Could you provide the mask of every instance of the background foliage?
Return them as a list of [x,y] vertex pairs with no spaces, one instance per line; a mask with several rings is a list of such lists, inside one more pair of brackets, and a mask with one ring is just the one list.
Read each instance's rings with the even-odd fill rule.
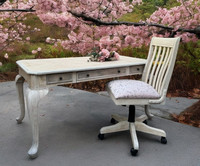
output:
[[[64,57],[83,56],[79,54],[64,49],[60,46],[55,47],[55,46],[45,41],[47,37],[59,39],[67,38],[69,32],[64,28],[60,28],[54,25],[46,25],[41,22],[36,15],[29,14],[24,22],[26,26],[34,27],[40,29],[40,31],[28,34],[23,37],[25,38],[30,35],[30,40],[25,43],[19,42],[15,42],[6,50],[0,52],[0,62],[4,63],[0,68],[1,73],[13,72],[17,72],[16,60],[24,59],[45,58],[57,58]],[[195,43],[192,42],[181,44],[179,49],[174,75],[172,78],[171,89],[189,89],[200,86],[197,78],[199,77],[200,73],[200,39]],[[124,21],[130,21],[137,22],[141,20],[144,20],[150,16],[157,8],[162,7],[170,8],[179,5],[178,1],[172,0],[143,0],[143,4],[135,7],[133,13],[129,13],[121,17],[119,20]],[[121,50],[120,54],[130,56],[142,58],[146,58],[148,51],[148,47],[144,46],[139,47],[141,48],[134,48],[128,47]],[[32,50],[36,50],[39,46],[42,50],[42,51],[36,54],[32,54]],[[7,52],[9,58],[5,58],[4,56]]]

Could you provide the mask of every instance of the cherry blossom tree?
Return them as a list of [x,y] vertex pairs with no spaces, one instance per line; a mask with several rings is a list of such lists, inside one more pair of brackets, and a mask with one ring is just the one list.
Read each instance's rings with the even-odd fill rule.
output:
[[[31,9],[33,6],[33,1],[27,1],[25,4],[25,1],[21,0],[14,0],[11,2],[12,1],[1,0],[0,3],[0,47],[0,51],[4,49],[7,46],[14,41],[22,41],[23,36],[27,33],[30,32],[31,27],[26,26],[24,23],[23,23],[26,18],[26,14],[28,14],[28,11],[24,12],[17,9]],[[13,12],[13,8],[17,10]],[[29,40],[29,38],[26,39]]]
[[182,36],[183,42],[196,41],[200,36],[200,5],[198,0],[177,0],[180,2],[180,6],[175,7],[169,10],[160,8],[151,15],[151,17],[138,23],[126,22],[119,22],[118,18],[125,14],[133,11],[135,5],[142,3],[141,0],[126,1],[122,0],[79,0],[75,1],[65,0],[36,0],[36,7],[35,5],[36,12],[39,17],[44,23],[51,24],[55,24],[61,27],[65,27],[71,30],[68,36],[68,39],[60,42],[64,48],[85,54],[93,48],[96,47],[113,51],[129,46],[134,47],[138,47],[149,44],[152,36],[163,36],[167,37]]
[[[66,27],[70,32],[66,40],[54,40],[54,44],[60,43],[65,48],[82,54],[86,54],[92,50],[93,48],[106,49],[110,51],[116,51],[128,46],[135,47],[139,47],[143,45],[148,45],[152,36],[159,36],[170,37],[181,36],[183,41],[183,42],[196,41],[200,36],[200,4],[199,0],[177,0],[181,5],[170,9],[163,8],[159,8],[146,20],[142,20],[138,23],[130,22],[121,22],[117,20],[126,13],[134,12],[134,6],[142,3],[142,0],[28,0],[15,0],[18,1],[23,2],[21,6],[15,7],[16,11],[20,8],[30,12],[31,11],[35,12],[42,21],[46,24],[54,24],[60,27]],[[0,26],[0,45],[3,45],[10,37],[12,33],[16,33],[15,39],[21,39],[19,33],[14,31],[9,32],[2,26]],[[1,7],[1,9],[9,8],[10,3],[6,1]],[[14,10],[12,5],[10,9]],[[19,26],[23,27],[23,23]],[[23,30],[20,31],[23,35]],[[46,40],[50,42],[50,39]]]

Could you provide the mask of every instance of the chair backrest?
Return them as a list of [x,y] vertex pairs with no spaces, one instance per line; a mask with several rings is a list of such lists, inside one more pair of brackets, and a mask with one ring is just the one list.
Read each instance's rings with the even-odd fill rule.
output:
[[165,38],[153,37],[151,41],[151,42],[147,59],[147,63],[145,66],[144,71],[142,77],[142,81],[143,81],[149,84],[156,89],[158,93],[162,96],[163,94],[163,90],[167,91],[175,63],[176,58],[180,40],[180,38]]

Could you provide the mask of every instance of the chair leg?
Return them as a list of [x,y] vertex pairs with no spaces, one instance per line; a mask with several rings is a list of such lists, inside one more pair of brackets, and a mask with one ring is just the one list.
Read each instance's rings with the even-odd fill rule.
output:
[[136,118],[135,117],[135,121],[139,122],[143,122],[149,118],[145,115],[142,115],[140,116]]
[[134,150],[139,150],[139,145],[137,137],[135,123],[129,123],[130,127],[130,132],[133,146]]
[[117,114],[113,114],[112,116],[111,114],[111,118],[115,119],[117,122],[126,121],[128,120],[128,118],[123,116],[121,116]]
[[146,133],[152,134],[157,136],[166,137],[166,134],[164,130],[159,129],[151,127],[141,122],[136,122],[135,124],[137,132],[138,131],[140,131]]
[[127,121],[123,121],[121,122],[120,122],[114,125],[104,127],[100,129],[100,134],[112,133],[116,132],[129,130],[129,123]]

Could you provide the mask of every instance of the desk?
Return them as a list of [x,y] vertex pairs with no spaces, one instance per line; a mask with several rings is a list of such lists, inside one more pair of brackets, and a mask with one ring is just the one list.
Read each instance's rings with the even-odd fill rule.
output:
[[[21,60],[16,62],[19,68],[19,75],[17,75],[15,81],[18,94],[19,98],[20,109],[21,111],[20,116],[15,120],[20,124],[24,118],[25,114],[25,109],[29,112],[32,129],[32,145],[28,152],[29,156],[32,158],[36,158],[38,153],[39,141],[39,136],[38,113],[38,105],[41,98],[48,94],[48,88],[53,86],[72,83],[82,82],[101,79],[118,77],[131,75],[142,74],[143,70],[146,60],[143,59],[120,56],[120,58],[118,61],[98,62],[88,62],[88,57],[63,58],[47,59]],[[28,86],[25,93],[23,91],[23,84],[26,79]]]

